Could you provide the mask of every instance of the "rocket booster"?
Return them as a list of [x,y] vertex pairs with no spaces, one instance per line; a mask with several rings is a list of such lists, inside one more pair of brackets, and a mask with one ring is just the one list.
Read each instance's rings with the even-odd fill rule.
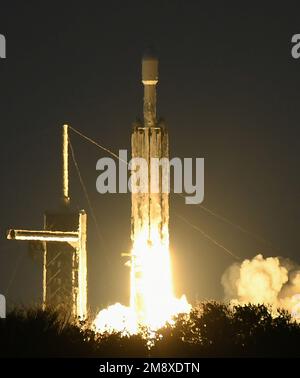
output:
[[162,193],[161,189],[162,179],[162,169],[159,170],[159,193],[151,193],[151,184],[154,180],[150,167],[151,158],[163,159],[161,158],[168,158],[169,154],[168,131],[162,121],[157,121],[156,112],[156,86],[158,82],[158,59],[152,50],[147,50],[143,56],[142,61],[142,81],[144,89],[143,110],[143,123],[138,123],[134,125],[131,139],[132,145],[132,158],[144,158],[148,163],[148,170],[142,173],[147,177],[149,183],[148,188],[148,193],[132,193],[132,240],[142,233],[147,236],[150,241],[154,238],[154,234],[159,234],[158,238],[163,242],[168,244],[168,233],[169,203],[168,193]]

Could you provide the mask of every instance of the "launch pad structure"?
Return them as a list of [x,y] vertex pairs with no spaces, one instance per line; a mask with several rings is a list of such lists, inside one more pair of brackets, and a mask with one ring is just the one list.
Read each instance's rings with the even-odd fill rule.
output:
[[26,230],[10,229],[7,233],[7,238],[11,240],[17,240],[32,241],[41,243],[43,247],[43,308],[62,309],[74,317],[84,319],[87,314],[87,252],[86,248],[87,234],[87,215],[84,210],[76,211],[71,208],[70,203],[69,191],[68,158],[68,126],[64,124],[62,135],[62,204],[60,210],[52,212],[45,212],[44,217],[44,230]]

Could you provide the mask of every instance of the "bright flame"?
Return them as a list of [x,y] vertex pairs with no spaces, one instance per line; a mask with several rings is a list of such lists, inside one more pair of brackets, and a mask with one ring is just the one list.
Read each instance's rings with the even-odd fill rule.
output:
[[137,330],[136,325],[136,320],[135,315],[131,308],[124,306],[119,303],[110,306],[106,309],[101,310],[94,321],[95,326],[98,331],[103,332],[107,331],[108,333],[117,332],[132,334],[136,333]]
[[180,299],[176,298],[173,292],[170,257],[168,242],[164,243],[160,240],[159,233],[152,233],[151,238],[151,242],[147,241],[147,232],[142,232],[134,243],[132,252],[131,273],[131,307],[136,314],[138,323],[145,325],[154,330],[164,325],[167,321],[171,321],[174,316],[179,313],[186,313],[190,311],[190,307],[184,295]]
[[173,317],[180,313],[188,313],[191,308],[184,295],[179,299],[175,297],[173,290],[169,249],[167,244],[160,241],[159,234],[152,235],[152,242],[147,241],[147,233],[141,232],[134,243],[131,255],[130,303],[130,307],[123,306],[118,303],[107,308],[99,312],[94,322],[97,330],[101,332],[107,331],[110,332],[114,331],[132,334],[137,332],[140,326],[146,326],[151,330],[155,330],[161,327],[167,322],[172,322]]

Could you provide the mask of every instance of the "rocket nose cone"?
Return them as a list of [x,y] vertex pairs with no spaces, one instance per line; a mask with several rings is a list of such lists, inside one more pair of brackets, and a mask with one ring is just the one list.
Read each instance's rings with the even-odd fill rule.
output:
[[153,48],[149,48],[145,50],[142,61],[142,81],[144,85],[155,85],[158,81],[158,59],[154,49]]
[[146,60],[158,60],[156,51],[155,51],[154,47],[150,46],[146,48],[143,55],[142,59],[143,61]]

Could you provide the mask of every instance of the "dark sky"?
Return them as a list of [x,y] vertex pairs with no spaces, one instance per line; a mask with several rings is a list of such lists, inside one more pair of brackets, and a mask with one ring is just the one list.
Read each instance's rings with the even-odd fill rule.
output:
[[[39,301],[42,293],[42,259],[30,259],[26,243],[5,241],[6,228],[42,228],[44,210],[58,208],[60,192],[60,126],[66,122],[115,151],[130,147],[131,124],[142,111],[141,58],[144,48],[151,44],[155,45],[160,59],[160,79],[158,89],[158,113],[166,119],[169,129],[171,155],[179,157],[205,157],[205,206],[268,240],[273,247],[264,244],[206,213],[198,207],[185,205],[181,198],[172,196],[170,229],[175,287],[178,294],[186,293],[189,300],[222,297],[221,274],[235,260],[174,215],[175,210],[243,259],[252,257],[259,252],[267,256],[283,255],[299,262],[299,188],[300,60],[291,58],[291,39],[293,34],[300,33],[299,11],[293,2],[248,3],[215,2],[211,5],[199,1],[124,1],[67,3],[56,5],[52,2],[30,2],[2,1],[0,5],[0,33],[5,35],[7,42],[7,59],[0,60],[0,117],[1,139],[0,293],[7,294],[8,304],[27,304]],[[105,154],[75,135],[70,136],[97,216],[104,242],[100,242],[90,215],[88,237],[89,303],[94,309],[119,301],[126,304],[128,300],[129,271],[120,255],[130,249],[130,195],[101,195],[96,192],[96,161]],[[75,208],[88,208],[74,169],[71,173],[71,189],[72,203]]]

